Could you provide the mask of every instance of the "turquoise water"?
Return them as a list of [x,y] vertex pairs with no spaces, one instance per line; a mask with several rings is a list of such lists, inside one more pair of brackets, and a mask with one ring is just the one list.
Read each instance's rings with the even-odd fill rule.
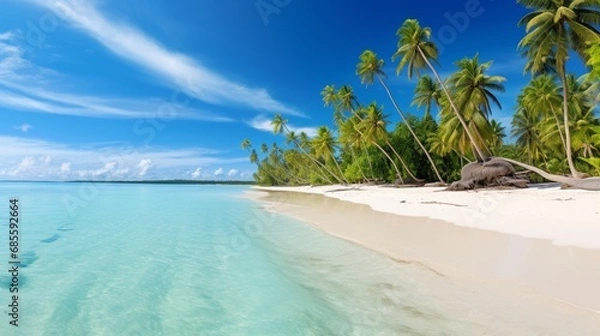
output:
[[[6,307],[0,319],[0,335],[453,335],[482,334],[491,327],[494,316],[474,322],[467,318],[458,318],[466,311],[454,299],[476,295],[458,290],[437,274],[421,266],[399,263],[285,217],[264,211],[259,203],[238,196],[248,187],[49,183],[0,183],[0,213],[7,214],[9,197],[19,197],[21,216],[20,316],[18,328],[10,326]],[[0,275],[0,301],[5,308],[9,302],[8,285],[11,281],[6,272]],[[2,219],[2,263],[8,264],[7,216]]]

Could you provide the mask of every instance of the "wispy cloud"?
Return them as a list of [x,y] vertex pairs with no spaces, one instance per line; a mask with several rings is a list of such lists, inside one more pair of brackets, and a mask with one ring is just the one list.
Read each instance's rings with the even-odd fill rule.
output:
[[[266,132],[273,132],[273,126],[270,119],[263,115],[259,115],[251,120],[246,122],[246,124],[255,129]],[[317,133],[317,127],[298,127],[291,124],[286,124],[289,130],[294,132],[298,134],[302,132],[306,133],[310,137],[314,137]]]
[[179,108],[174,104],[164,100],[151,98],[128,99],[124,98],[107,98],[89,95],[62,92],[58,92],[52,89],[53,76],[58,75],[54,71],[33,64],[23,57],[23,50],[13,40],[15,35],[10,32],[2,34],[0,41],[0,106],[18,110],[89,117],[106,118],[153,118],[161,115],[167,107],[175,112],[169,114],[170,118],[190,119],[219,122],[229,122],[234,120],[227,117],[213,113],[192,108]]
[[13,33],[9,31],[10,32],[0,33],[0,41],[9,40],[13,38],[14,36],[14,34]]
[[219,105],[237,105],[251,108],[255,110],[290,114],[295,115],[303,115],[299,111],[276,100],[265,89],[253,88],[229,80],[194,60],[186,55],[168,49],[132,25],[111,19],[106,16],[91,2],[76,0],[58,0],[52,1],[38,0],[29,1],[49,9],[78,29],[95,39],[115,54],[153,73],[164,81],[170,86],[180,88],[190,95],[204,102]]
[[19,126],[13,126],[14,129],[19,130],[24,133],[28,132],[32,127],[30,124],[25,123]]
[[121,146],[105,146],[91,145],[74,147],[69,145],[28,138],[0,136],[0,145],[3,149],[0,153],[0,179],[89,179],[122,178],[134,179],[141,178],[172,178],[175,172],[184,169],[192,169],[199,166],[211,167],[221,165],[247,162],[247,157],[225,157],[225,154],[215,150],[199,148],[188,148],[168,150],[137,148],[129,148]]

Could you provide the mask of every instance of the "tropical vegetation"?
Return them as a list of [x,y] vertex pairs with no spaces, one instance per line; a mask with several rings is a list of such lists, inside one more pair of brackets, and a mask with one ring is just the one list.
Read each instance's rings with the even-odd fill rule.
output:
[[[453,72],[445,78],[437,71],[439,50],[431,38],[432,31],[413,19],[406,20],[397,31],[397,50],[390,59],[396,63],[396,76],[405,72],[409,79],[416,79],[411,105],[424,111],[420,118],[400,109],[384,71],[385,61],[372,50],[366,50],[357,58],[356,75],[367,88],[375,84],[385,90],[393,112],[400,116],[400,123],[390,123],[390,112],[381,103],[357,96],[349,85],[326,85],[321,93],[324,106],[332,109],[333,126],[320,126],[314,134],[296,133],[287,126],[287,121],[280,115],[275,116],[272,123],[274,133],[283,135],[281,142],[255,148],[248,139],[241,144],[250,153],[250,161],[258,166],[254,179],[261,185],[285,185],[373,183],[423,184],[430,181],[442,184],[461,179],[461,170],[465,165],[489,161],[491,157],[500,157],[507,162],[530,169],[548,179],[578,185],[578,180],[599,182],[587,177],[600,175],[600,123],[598,106],[600,96],[600,0],[517,0],[530,11],[518,23],[524,27],[524,36],[518,46],[527,61],[524,71],[531,75],[531,81],[521,89],[510,125],[504,125],[494,118],[494,112],[502,107],[498,97],[505,91],[506,79],[495,73],[492,60],[481,60],[478,54],[455,61]],[[568,71],[567,64],[570,58],[580,58],[587,67],[588,73],[578,77]]]

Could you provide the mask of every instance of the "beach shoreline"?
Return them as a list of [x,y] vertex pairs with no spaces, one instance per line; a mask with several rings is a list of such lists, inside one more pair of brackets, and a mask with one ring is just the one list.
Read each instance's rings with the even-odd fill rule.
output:
[[459,226],[510,234],[528,238],[549,240],[556,246],[570,246],[588,249],[600,249],[600,192],[573,189],[564,190],[554,183],[538,185],[525,189],[489,190],[461,191],[463,192],[447,191],[440,187],[400,188],[381,186],[358,185],[350,186],[254,187],[254,190],[267,191],[285,191],[320,195],[354,203],[367,205],[374,210],[403,216],[427,218],[449,222]]
[[[441,188],[391,188],[372,186],[285,187],[253,188],[252,197],[263,204],[265,210],[282,214],[312,225],[328,234],[341,238],[385,255],[399,262],[419,263],[435,272],[506,284],[532,295],[539,295],[590,313],[600,322],[600,293],[594,289],[600,281],[600,271],[597,266],[600,262],[600,234],[586,238],[579,228],[584,227],[592,234],[600,229],[593,226],[592,219],[582,217],[595,212],[592,204],[600,195],[576,190],[562,190],[550,184],[527,190],[496,190],[473,192],[440,192]],[[544,231],[527,228],[518,230],[512,220],[524,210],[519,207],[502,218],[509,224],[499,230],[493,216],[498,216],[498,210],[516,204],[530,208],[530,216],[521,218],[519,222],[527,222],[537,229],[545,223],[550,228]],[[577,207],[588,208],[576,212],[569,224],[576,233],[566,237],[560,236],[566,227],[559,221],[565,217],[547,218],[558,211],[575,211]],[[536,198],[562,205],[543,212],[534,202]],[[483,216],[488,219],[483,225],[476,222]],[[480,197],[489,200],[484,203],[476,201]],[[458,223],[450,221],[458,219]]]

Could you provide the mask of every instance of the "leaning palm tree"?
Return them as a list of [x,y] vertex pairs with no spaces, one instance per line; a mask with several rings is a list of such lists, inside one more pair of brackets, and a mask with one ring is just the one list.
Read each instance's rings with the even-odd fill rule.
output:
[[344,176],[343,172],[335,156],[336,145],[336,141],[331,131],[325,126],[320,126],[317,131],[317,135],[312,139],[311,144],[317,158],[322,158],[326,162],[330,159],[336,166],[341,178],[346,184],[350,184]]
[[[339,127],[339,142],[343,144],[349,149],[352,157],[352,161],[358,161],[358,157],[356,153],[355,148],[360,148],[363,144],[364,139],[363,135],[359,132],[355,126],[357,121],[356,117],[352,116],[342,122]],[[361,175],[364,181],[369,181],[369,179],[366,175],[361,165],[357,164]],[[371,170],[371,174],[373,174],[372,166],[369,159],[369,163]],[[366,154],[368,159],[368,151]]]
[[334,122],[339,126],[343,121],[344,117],[340,106],[338,93],[333,85],[328,85],[324,87],[321,93],[325,108],[330,106],[333,107],[334,114],[333,115]]
[[417,20],[411,19],[407,19],[396,33],[399,38],[398,48],[393,58],[401,58],[397,68],[398,74],[404,67],[408,67],[408,77],[412,77],[414,71],[418,72],[426,67],[430,69],[444,92],[447,98],[449,104],[456,116],[460,124],[464,129],[478,157],[483,159],[485,156],[475,140],[453,99],[449,91],[432,64],[432,61],[437,63],[438,49],[431,40],[431,28],[422,28]]
[[[343,85],[336,93],[335,87],[331,85],[327,85],[321,93],[326,107],[333,106],[334,110],[334,118],[340,129],[344,127],[344,121],[347,121],[352,117],[356,118],[360,121],[363,117],[358,113],[357,109],[360,105],[356,96],[352,88],[347,85]],[[372,161],[367,149],[366,142],[363,135],[359,129],[348,129],[347,132],[352,139],[352,143],[362,148],[363,153],[367,159],[372,175],[373,171]],[[344,120],[344,112],[349,112],[351,115]],[[346,126],[350,126],[355,123],[346,123]],[[354,152],[354,146],[350,146],[351,151]],[[353,157],[357,156],[352,152]]]
[[[380,150],[392,165],[401,184],[405,184],[401,173],[395,162],[392,158],[379,143],[382,139],[388,137],[387,131],[385,129],[386,125],[384,120],[380,120],[380,116],[370,115],[366,115],[363,119],[359,121],[353,118],[347,121],[355,123],[354,127],[358,130],[360,130],[366,140]],[[376,111],[372,111],[373,114]]]
[[487,73],[493,62],[480,63],[477,54],[472,58],[463,58],[456,63],[458,67],[458,71],[451,75],[448,81],[449,85],[454,93],[454,99],[462,113],[462,116],[467,123],[476,118],[480,118],[486,121],[482,127],[474,127],[470,129],[477,137],[478,144],[485,149],[490,156],[492,153],[486,145],[493,136],[489,122],[491,114],[491,103],[494,103],[498,108],[502,108],[500,103],[493,91],[505,92],[503,84],[505,77],[487,75]]
[[[335,174],[325,165],[318,160],[313,157],[310,153],[306,151],[304,146],[296,140],[296,145],[307,158],[316,166],[320,173],[319,176],[329,183],[332,183],[331,179],[328,178],[327,173],[334,177],[339,183],[343,183],[342,179],[341,179]],[[287,125],[287,120],[284,119],[280,114],[276,114],[273,119],[271,123],[273,127],[273,132],[276,134],[280,134],[285,133],[288,137],[291,132]]]
[[586,51],[587,43],[600,43],[600,33],[596,28],[600,22],[600,1],[596,0],[516,0],[532,11],[521,19],[519,25],[526,25],[526,36],[519,42],[519,48],[523,49],[523,55],[529,59],[525,70],[535,75],[547,68],[549,63],[555,68],[563,84],[563,121],[566,145],[566,156],[572,176],[579,179],[581,175],[577,170],[573,162],[569,121],[568,91],[566,67],[566,63],[569,58],[569,51],[572,49],[586,61],[590,58]]
[[416,142],[419,146],[426,156],[439,182],[445,183],[428,151],[424,146],[414,131],[409,121],[399,107],[391,92],[383,79],[386,76],[382,69],[384,61],[378,58],[376,54],[369,50],[365,50],[360,57],[360,62],[357,66],[357,74],[360,76],[362,84],[371,85],[376,77],[379,82],[384,88],[390,100]]
[[401,181],[401,183],[404,183],[397,167],[389,155],[378,143],[378,141],[383,141],[392,151],[400,162],[407,174],[415,181],[421,181],[417,178],[416,178],[400,155],[399,155],[390,142],[387,130],[387,116],[383,114],[383,111],[374,103],[372,103],[364,109],[365,116],[358,126],[358,127],[367,139],[374,145],[389,159],[396,170]]

